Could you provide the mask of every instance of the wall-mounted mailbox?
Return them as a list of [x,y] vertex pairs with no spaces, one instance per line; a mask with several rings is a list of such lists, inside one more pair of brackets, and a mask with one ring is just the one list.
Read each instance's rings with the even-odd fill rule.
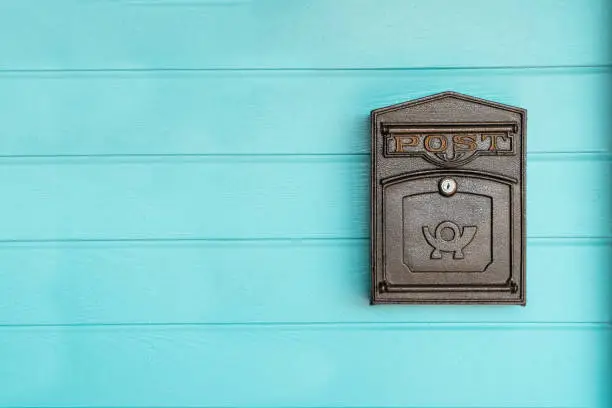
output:
[[371,237],[372,241],[372,303],[476,303],[525,304],[525,148],[526,110],[451,92],[447,92],[372,111]]

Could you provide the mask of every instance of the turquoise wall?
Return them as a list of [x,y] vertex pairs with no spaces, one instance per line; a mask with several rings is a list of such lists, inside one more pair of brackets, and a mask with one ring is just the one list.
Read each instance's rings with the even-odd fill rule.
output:
[[[612,2],[604,0],[432,0],[250,0],[0,0],[0,395],[1,407],[612,407],[612,258]],[[527,306],[368,306],[369,113],[372,109],[450,89],[529,110],[527,206]]]

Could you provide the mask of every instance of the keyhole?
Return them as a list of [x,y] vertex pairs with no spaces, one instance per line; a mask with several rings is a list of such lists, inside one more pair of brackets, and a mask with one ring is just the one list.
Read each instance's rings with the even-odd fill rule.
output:
[[457,185],[455,180],[450,178],[446,178],[442,180],[441,180],[439,184],[439,189],[441,194],[445,196],[451,196],[455,193],[457,189]]

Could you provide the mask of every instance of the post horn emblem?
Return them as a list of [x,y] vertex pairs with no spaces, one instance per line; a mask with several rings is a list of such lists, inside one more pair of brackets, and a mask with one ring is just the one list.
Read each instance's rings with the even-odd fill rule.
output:
[[443,221],[437,225],[435,232],[435,236],[431,233],[428,226],[422,226],[423,234],[428,244],[434,248],[430,257],[432,259],[442,259],[442,252],[453,252],[453,259],[464,259],[463,249],[472,241],[477,231],[477,226],[469,226],[463,227],[461,233],[458,225],[450,221]]

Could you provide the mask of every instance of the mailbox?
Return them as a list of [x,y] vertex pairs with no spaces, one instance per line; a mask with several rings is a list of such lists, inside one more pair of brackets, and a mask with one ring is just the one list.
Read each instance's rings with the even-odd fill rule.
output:
[[525,304],[525,152],[526,110],[452,92],[438,94],[372,111],[371,225],[372,265],[372,303],[472,303]]

